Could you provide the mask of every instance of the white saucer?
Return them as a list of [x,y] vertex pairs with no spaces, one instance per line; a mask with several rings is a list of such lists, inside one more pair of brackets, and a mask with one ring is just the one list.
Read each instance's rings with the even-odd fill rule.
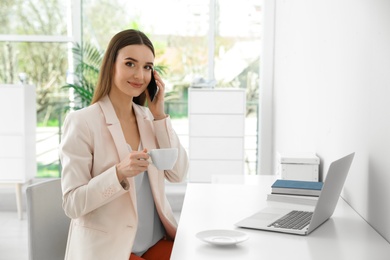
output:
[[248,239],[249,238],[247,234],[239,231],[231,230],[205,230],[207,231],[203,231],[196,234],[196,237],[205,242],[210,243],[216,245],[231,245],[239,243],[244,241]]

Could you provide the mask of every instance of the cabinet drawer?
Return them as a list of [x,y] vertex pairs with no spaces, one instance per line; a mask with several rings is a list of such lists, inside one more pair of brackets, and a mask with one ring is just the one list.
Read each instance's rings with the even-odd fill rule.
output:
[[0,158],[0,180],[3,181],[9,181],[20,180],[24,178],[24,164],[22,159],[14,158]]
[[226,137],[240,137],[244,136],[244,117],[241,115],[191,115],[189,119],[190,121],[190,136],[203,136]]
[[220,161],[216,160],[210,161],[195,160],[190,162],[189,175],[189,182],[211,182],[213,175],[239,175],[244,174],[244,165],[243,161]]
[[22,157],[23,155],[23,137],[21,136],[0,136],[0,157]]
[[194,137],[190,137],[190,141],[189,145],[190,149],[190,159],[195,159],[218,160],[244,160],[244,147],[243,138],[210,138]]
[[12,133],[23,133],[24,121],[24,106],[25,108],[24,102],[23,89],[15,87],[5,87],[1,89],[0,102],[1,106],[0,113],[1,122],[0,127],[0,134],[5,133],[3,134]]
[[238,90],[190,90],[189,101],[189,113],[192,114],[245,114],[245,91],[237,89]]

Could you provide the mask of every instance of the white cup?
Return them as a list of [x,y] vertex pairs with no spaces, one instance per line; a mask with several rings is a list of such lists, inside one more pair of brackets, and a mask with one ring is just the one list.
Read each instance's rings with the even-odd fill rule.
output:
[[149,152],[148,153],[151,158],[153,165],[155,165],[158,170],[171,170],[175,164],[178,157],[178,149],[176,148],[164,148],[162,149],[153,149]]

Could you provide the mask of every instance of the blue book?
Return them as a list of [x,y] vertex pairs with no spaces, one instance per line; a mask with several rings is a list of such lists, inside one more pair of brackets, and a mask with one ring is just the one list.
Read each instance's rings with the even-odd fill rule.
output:
[[271,187],[272,188],[272,192],[270,193],[277,194],[285,194],[298,195],[315,196],[319,196],[323,186],[323,182],[305,181],[291,180],[277,179]]

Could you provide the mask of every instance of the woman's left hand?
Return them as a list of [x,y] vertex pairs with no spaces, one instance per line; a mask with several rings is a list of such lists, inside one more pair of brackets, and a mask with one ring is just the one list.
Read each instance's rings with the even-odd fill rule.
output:
[[157,71],[153,71],[156,83],[159,89],[152,103],[148,91],[145,91],[146,93],[147,98],[148,102],[148,106],[150,110],[153,115],[155,120],[165,119],[167,115],[165,114],[164,107],[164,105],[165,85]]

